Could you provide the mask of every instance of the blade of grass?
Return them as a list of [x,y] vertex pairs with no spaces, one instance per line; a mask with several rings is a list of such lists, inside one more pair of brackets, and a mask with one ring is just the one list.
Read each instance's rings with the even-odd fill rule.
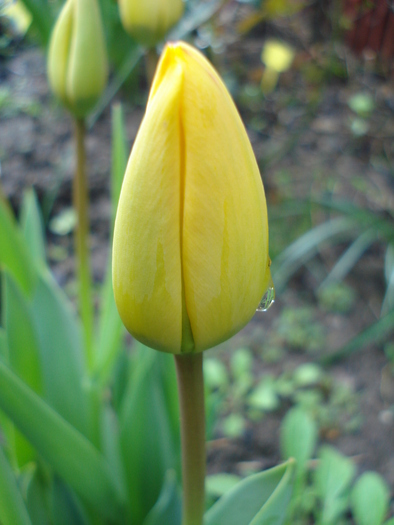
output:
[[14,473],[4,454],[1,445],[0,448],[0,521],[2,525],[32,525],[21,494],[18,488]]
[[370,344],[378,344],[383,342],[389,338],[394,332],[394,310],[391,310],[390,312],[371,325],[355,337],[348,343],[338,350],[328,355],[324,355],[319,359],[322,364],[326,365],[330,365],[344,358],[357,351],[362,350],[365,345]]
[[334,239],[338,242],[354,234],[354,222],[346,217],[338,217],[317,226],[307,232],[294,242],[279,255],[274,261],[272,267],[273,278],[277,291],[282,290],[288,280],[303,264],[314,256],[319,251],[321,243],[329,240],[333,241]]
[[321,284],[319,288],[323,288],[337,282],[342,281],[361,257],[366,250],[370,247],[377,238],[377,233],[371,229],[362,233],[350,246],[338,260],[327,277]]
[[31,257],[28,249],[26,245],[22,234],[15,220],[7,201],[0,200],[0,267],[5,266],[13,275],[22,288],[26,293],[31,294],[33,289],[36,278],[36,274],[34,270],[34,265],[31,264]]

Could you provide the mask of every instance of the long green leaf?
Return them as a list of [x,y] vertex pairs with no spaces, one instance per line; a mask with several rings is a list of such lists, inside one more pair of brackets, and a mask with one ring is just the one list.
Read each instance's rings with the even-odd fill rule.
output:
[[65,296],[49,275],[40,277],[32,302],[32,308],[34,324],[39,340],[45,398],[59,413],[85,435],[89,432],[88,425],[86,392],[83,387],[84,373],[83,353],[80,327]]
[[394,240],[394,223],[393,219],[377,212],[360,207],[348,201],[343,200],[343,201],[328,199],[316,199],[313,202],[323,207],[340,213],[345,217],[347,217],[357,224],[358,227],[364,229],[373,229],[389,242]]
[[166,471],[175,464],[175,454],[170,425],[164,399],[164,395],[160,380],[157,352],[141,345],[135,372],[132,376],[129,386],[124,398],[120,416],[120,434],[122,455],[125,467],[129,491],[129,499],[135,523],[141,523],[159,497],[164,480]]
[[170,470],[167,473],[161,494],[158,500],[144,521],[143,525],[181,525],[182,508],[180,495],[176,480],[176,475],[174,471]]
[[377,233],[373,230],[367,230],[360,235],[349,247],[338,260],[324,281],[321,283],[320,288],[342,281],[365,252],[377,238]]
[[320,360],[323,364],[328,365],[333,363],[355,352],[363,349],[366,345],[371,343],[378,344],[388,339],[394,332],[394,310],[391,311],[371,325],[338,350],[328,355],[321,356]]
[[[37,335],[33,323],[30,307],[25,297],[18,288],[12,277],[5,272],[3,279],[3,302],[2,306],[3,322],[7,333],[8,361],[11,367],[24,382],[38,394],[42,394],[42,379],[40,365],[40,350],[38,344]],[[20,467],[36,458],[36,452],[27,441],[23,435],[16,431],[14,436],[15,440],[15,453]]]
[[30,254],[24,241],[23,236],[17,224],[7,203],[0,199],[0,267],[3,266],[9,270],[25,292],[31,294],[34,286],[36,277],[34,266],[32,263]]
[[104,516],[110,519],[119,518],[123,499],[122,491],[104,459],[95,447],[81,434],[23,383],[4,363],[0,362],[0,406],[41,455],[66,482],[89,504]]
[[5,456],[1,446],[0,447],[0,523],[3,525],[32,525],[21,494],[18,488],[14,474]]
[[36,195],[33,189],[28,189],[23,196],[20,222],[25,241],[33,260],[35,261],[38,267],[45,265],[46,258],[45,253],[45,241],[43,231],[43,227],[42,218]]
[[294,460],[290,460],[277,467],[249,477],[241,482],[216,502],[206,514],[204,520],[204,525],[281,525],[285,518],[287,506],[291,497],[292,481],[295,464]]
[[299,238],[281,253],[274,261],[272,267],[273,277],[276,289],[281,290],[294,272],[298,270],[301,266],[315,255],[323,242],[336,239],[338,241],[352,236],[354,232],[354,222],[347,218],[343,217],[339,217],[321,224],[310,230]]

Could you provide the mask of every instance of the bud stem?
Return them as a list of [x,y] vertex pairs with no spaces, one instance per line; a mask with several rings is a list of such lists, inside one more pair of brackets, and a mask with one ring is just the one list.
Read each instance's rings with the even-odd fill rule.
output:
[[77,214],[77,225],[74,240],[76,258],[79,294],[79,307],[83,325],[85,345],[88,368],[91,370],[93,363],[93,355],[92,351],[93,339],[93,322],[92,291],[88,238],[89,230],[88,207],[88,195],[86,169],[85,136],[85,124],[84,119],[75,119],[75,126],[76,158],[76,169],[73,184],[73,202],[74,208]]
[[205,493],[204,489],[206,456],[205,451],[205,426],[204,393],[202,362],[202,353],[175,355],[180,405],[182,456],[183,498],[183,512],[182,525],[202,525],[205,505]]

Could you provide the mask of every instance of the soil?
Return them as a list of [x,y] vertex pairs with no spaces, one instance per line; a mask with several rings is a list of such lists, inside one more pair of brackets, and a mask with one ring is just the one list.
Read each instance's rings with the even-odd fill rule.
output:
[[[235,93],[261,168],[270,210],[289,196],[300,199],[322,195],[329,190],[351,202],[391,217],[394,209],[394,81],[389,67],[367,58],[356,58],[341,44],[335,45],[335,58],[344,71],[344,79],[326,71],[332,48],[331,43],[312,42],[310,32],[299,20],[296,27],[279,23],[257,28],[240,40],[234,38],[234,13],[221,13],[214,37],[223,39],[220,53],[210,57],[227,80],[236,80]],[[1,183],[14,208],[18,209],[23,189],[34,186],[48,221],[70,206],[73,150],[72,120],[53,99],[47,86],[43,53],[35,47],[23,46],[12,56],[0,62],[0,91],[9,98],[1,107],[0,145]],[[222,348],[208,351],[207,356],[222,355],[244,345],[254,349],[256,379],[268,373],[277,375],[315,357],[300,350],[289,352],[277,363],[264,363],[259,357],[259,350],[270,338],[284,308],[312,307],[325,335],[318,351],[323,354],[337,349],[378,318],[385,290],[384,273],[384,244],[377,242],[364,254],[345,281],[356,292],[356,302],[347,314],[329,312],[320,305],[316,291],[321,281],[321,269],[330,270],[348,244],[328,245],[318,253],[319,265],[309,264],[296,272],[267,313],[257,313],[251,324]],[[387,361],[382,344],[369,344],[333,365],[329,370],[337,383],[348,385],[358,396],[362,419],[360,427],[351,433],[340,426],[322,432],[321,439],[339,448],[344,454],[354,457],[361,471],[371,469],[383,475],[394,491],[394,398],[381,394],[381,373]],[[107,107],[87,136],[87,150],[89,177],[92,263],[95,282],[100,282],[104,274],[108,251],[110,213],[109,184],[111,145],[110,111]],[[267,468],[280,460],[278,440],[282,411],[265,414],[261,422],[249,423],[243,437],[228,439],[218,429],[215,439],[209,445],[209,472],[243,472],[249,468]],[[255,96],[263,68],[259,56],[266,36],[287,37],[297,50],[294,66],[281,76],[277,90],[264,100]],[[48,256],[57,280],[72,293],[74,268],[71,235],[58,236],[48,229]],[[376,108],[368,118],[368,131],[359,137],[350,130],[355,117],[348,104],[350,97],[359,92],[372,94]],[[143,107],[130,105],[124,92],[117,96],[125,101],[127,137],[131,146],[143,114]],[[278,252],[301,232],[291,230],[291,220],[274,229],[280,237],[272,242]],[[313,212],[311,220],[314,226],[328,217],[321,212]],[[249,92],[241,87],[249,85]]]

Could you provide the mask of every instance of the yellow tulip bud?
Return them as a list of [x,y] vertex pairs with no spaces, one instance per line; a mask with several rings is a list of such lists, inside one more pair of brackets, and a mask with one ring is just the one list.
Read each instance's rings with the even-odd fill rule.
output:
[[154,46],[162,40],[170,29],[178,22],[183,13],[183,0],[119,0],[120,17],[125,30],[138,42],[143,45],[150,47]]
[[99,8],[96,0],[67,0],[59,16],[52,33],[49,47],[48,62],[48,76],[51,87],[55,94],[76,117],[84,117],[90,112],[98,100],[106,85],[108,73],[107,56],[104,35]]
[[258,167],[246,132],[232,99],[218,75],[202,54],[187,44],[180,42],[165,47],[154,78],[145,115],[131,153],[122,188],[115,224],[113,252],[113,287],[118,310],[125,326],[135,338],[155,349],[173,353],[201,352],[229,338],[247,324],[253,315],[270,282],[267,211],[264,191]]

